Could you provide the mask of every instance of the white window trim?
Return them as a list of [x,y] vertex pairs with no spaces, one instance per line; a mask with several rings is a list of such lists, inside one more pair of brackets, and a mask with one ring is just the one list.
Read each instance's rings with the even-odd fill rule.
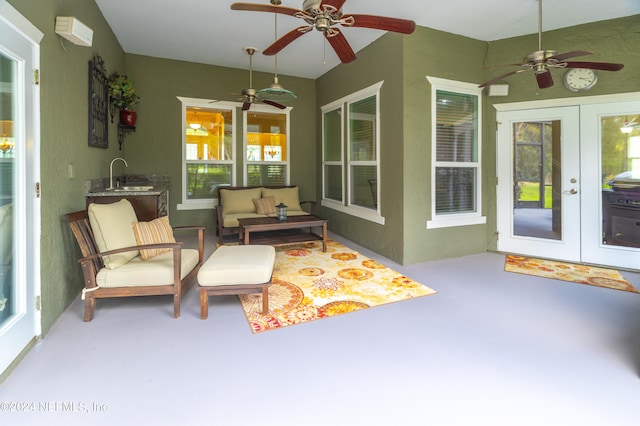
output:
[[[351,195],[348,191],[351,176],[350,169],[352,162],[347,152],[345,162],[345,147],[349,142],[348,138],[350,121],[348,105],[371,96],[376,96],[376,121],[375,125],[376,141],[376,161],[370,161],[371,165],[376,165],[376,178],[378,182],[378,200],[380,200],[380,147],[381,143],[380,136],[380,90],[384,82],[383,80],[368,87],[341,98],[321,107],[322,117],[322,150],[323,154],[322,169],[322,194],[321,205],[325,207],[383,225],[385,224],[385,219],[381,214],[381,205],[379,201],[375,210],[351,204]],[[340,109],[342,118],[341,123],[341,160],[326,162],[324,158],[324,113]],[[342,169],[342,202],[324,197],[325,191],[325,165],[340,165]],[[353,161],[360,165],[367,165],[362,161]]]
[[225,161],[217,161],[216,164],[232,164],[234,171],[232,174],[232,185],[235,185],[235,169],[238,163],[236,153],[236,134],[235,130],[236,122],[236,110],[243,105],[237,102],[219,101],[208,99],[182,97],[178,96],[177,98],[182,103],[181,107],[182,111],[181,116],[181,133],[182,169],[181,176],[182,198],[181,203],[177,204],[177,210],[190,210],[213,209],[218,203],[218,199],[196,200],[189,200],[186,198],[187,194],[186,163],[186,134],[183,127],[186,120],[186,110],[187,106],[193,106],[205,108],[213,108],[228,109],[232,111],[232,120],[234,128],[232,139],[232,156],[233,160]]
[[[342,200],[345,200],[346,192],[345,185],[344,162],[344,148],[345,140],[344,136],[341,137],[340,146],[340,160],[326,161],[325,158],[324,139],[325,119],[325,114],[338,109],[340,117],[345,117],[345,104],[339,100],[321,107],[322,123],[322,192],[321,205],[339,210],[343,205],[341,201],[325,198],[324,196],[326,188],[325,185],[325,166],[340,166],[342,171],[341,176],[341,196]],[[341,136],[345,134],[345,127],[344,118],[340,122],[341,126],[340,131]]]
[[[290,179],[291,159],[290,144],[290,111],[294,108],[290,107],[280,110],[274,110],[275,107],[256,104],[252,104],[250,109],[246,111],[243,111],[243,161],[243,181],[244,185],[247,185],[248,179],[248,166],[253,164],[262,165],[282,165],[282,164],[286,165],[286,171],[285,184],[289,186]],[[251,111],[262,112],[260,113],[286,114],[286,145],[287,161],[269,161],[248,161],[246,157],[247,149],[247,137],[248,133],[247,114],[253,112]]]
[[[431,174],[431,219],[426,222],[426,229],[462,226],[482,224],[486,224],[486,217],[482,215],[482,89],[476,84],[450,80],[435,77],[425,76],[431,85],[431,147],[432,151]],[[435,189],[436,179],[435,173],[436,167],[447,163],[436,161],[436,132],[437,90],[441,90],[478,96],[477,161],[466,165],[473,166],[477,170],[476,183],[476,212],[470,213],[457,213],[442,215],[436,215],[436,193]],[[455,163],[455,167],[460,167],[460,163]]]

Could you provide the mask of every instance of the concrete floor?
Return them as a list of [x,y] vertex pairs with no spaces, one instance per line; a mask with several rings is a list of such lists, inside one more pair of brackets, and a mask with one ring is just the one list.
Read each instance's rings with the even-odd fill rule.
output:
[[[197,291],[190,290],[183,301],[181,319],[173,320],[171,297],[154,297],[99,301],[94,321],[82,322],[83,304],[78,298],[0,387],[0,422],[4,425],[141,425],[246,425],[311,426],[318,425],[541,426],[637,426],[640,416],[640,295],[631,293],[504,272],[504,255],[492,253],[406,266],[396,264],[334,235],[335,239],[438,291],[438,294],[253,335],[236,296],[211,298],[209,320],[200,321]],[[640,289],[640,274],[622,272],[633,285]]]

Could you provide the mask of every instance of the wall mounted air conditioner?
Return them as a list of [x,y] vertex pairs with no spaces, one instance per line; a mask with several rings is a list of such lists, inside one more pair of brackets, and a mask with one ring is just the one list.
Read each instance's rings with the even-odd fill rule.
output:
[[70,41],[74,44],[81,46],[91,46],[92,44],[93,31],[88,27],[74,17],[68,16],[58,16],[56,19],[55,32],[62,37]]

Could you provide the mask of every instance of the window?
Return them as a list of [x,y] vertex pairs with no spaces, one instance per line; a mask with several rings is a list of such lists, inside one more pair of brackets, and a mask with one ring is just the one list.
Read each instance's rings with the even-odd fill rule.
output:
[[192,209],[213,208],[215,201],[218,197],[218,188],[234,184],[235,152],[235,136],[234,127],[237,104],[221,102],[212,103],[208,100],[184,98],[178,98],[182,101],[183,181],[183,199],[179,209]]
[[379,135],[379,92],[383,83],[381,82],[322,107],[323,151],[323,194],[322,205],[384,225],[384,219],[380,214],[378,183],[380,178],[379,154],[380,150]]
[[477,85],[427,77],[432,86],[432,184],[431,188],[432,200],[431,220],[427,222],[427,228],[435,228],[486,223],[486,218],[481,216],[481,128],[481,89]]
[[244,183],[249,186],[274,185],[289,185],[289,112],[291,108],[283,110],[275,110],[271,107],[263,107],[253,104],[250,109],[244,113],[244,125],[246,162]]

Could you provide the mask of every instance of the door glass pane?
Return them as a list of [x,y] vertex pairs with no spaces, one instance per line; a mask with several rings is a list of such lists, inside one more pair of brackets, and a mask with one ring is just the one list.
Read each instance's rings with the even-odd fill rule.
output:
[[514,170],[513,225],[514,235],[558,240],[562,238],[561,190],[560,121],[547,121],[543,122],[522,122],[514,123],[512,128],[514,145]]
[[602,233],[604,244],[631,247],[640,247],[640,127],[640,114],[627,116],[610,116],[601,118],[601,178],[603,225]]
[[1,134],[0,143],[0,329],[5,324],[8,318],[17,313],[17,305],[18,289],[14,277],[14,261],[13,257],[14,237],[14,217],[13,213],[15,176],[16,172],[16,162],[15,131],[14,120],[16,108],[16,85],[17,63],[0,54],[0,119],[1,125],[0,130]]

